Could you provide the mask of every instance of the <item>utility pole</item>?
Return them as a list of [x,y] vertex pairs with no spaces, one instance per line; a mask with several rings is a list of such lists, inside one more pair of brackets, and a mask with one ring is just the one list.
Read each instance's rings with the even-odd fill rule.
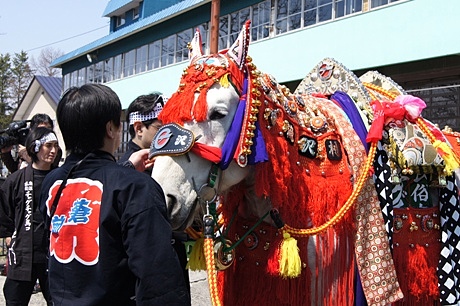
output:
[[218,52],[218,43],[219,31],[220,9],[220,0],[212,0],[211,7],[211,19],[210,40],[210,54],[214,54]]

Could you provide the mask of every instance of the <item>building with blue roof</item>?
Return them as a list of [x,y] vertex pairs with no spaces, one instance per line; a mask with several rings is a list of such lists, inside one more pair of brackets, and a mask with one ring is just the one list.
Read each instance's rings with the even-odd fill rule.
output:
[[[456,12],[460,11],[460,1],[452,0],[436,1],[424,0],[245,0],[220,0],[219,49],[225,49],[231,45],[246,20],[251,19],[251,42],[249,53],[259,70],[272,74],[278,81],[293,89],[323,58],[332,57],[354,72],[359,76],[369,70],[376,70],[392,78],[410,93],[425,99],[429,107],[424,111],[424,116],[441,125],[447,124],[456,129],[460,129],[460,40],[454,38],[456,29],[460,29],[460,21]],[[160,90],[168,97],[177,89],[180,77],[188,61],[188,44],[196,28],[201,30],[205,50],[209,50],[211,0],[109,0],[103,14],[104,18],[110,18],[110,30],[106,36],[66,54],[53,62],[51,66],[62,68],[63,89],[88,83],[105,83],[119,95],[124,108],[138,95]]]

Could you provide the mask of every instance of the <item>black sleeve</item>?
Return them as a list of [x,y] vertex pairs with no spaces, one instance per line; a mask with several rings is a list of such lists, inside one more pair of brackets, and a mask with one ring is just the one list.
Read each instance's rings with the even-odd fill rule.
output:
[[2,161],[10,172],[11,173],[12,173],[18,170],[19,166],[19,163],[13,159],[11,152],[10,150],[9,152],[7,152],[1,153],[1,157]]
[[[136,289],[136,305],[176,305],[185,306],[191,304],[189,293],[185,285],[183,274],[176,253],[171,244],[172,230],[166,215],[166,206],[163,193],[160,187],[152,181],[144,184],[143,190],[129,191],[130,198],[126,207],[128,218],[124,220],[122,228],[123,234],[123,241],[128,257],[128,264],[130,269],[138,279]],[[139,207],[144,207],[140,212]],[[130,210],[135,211],[132,215]]]
[[121,162],[119,160],[118,164],[124,167],[135,169],[135,167],[133,163],[129,160],[128,160]]
[[11,237],[14,231],[14,224],[15,212],[12,197],[12,186],[11,182],[8,178],[3,184],[0,190],[0,238]]

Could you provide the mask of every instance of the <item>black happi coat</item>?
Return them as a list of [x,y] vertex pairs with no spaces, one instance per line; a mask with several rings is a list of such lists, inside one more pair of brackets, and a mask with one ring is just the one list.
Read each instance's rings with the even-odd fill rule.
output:
[[84,157],[71,154],[63,165],[48,175],[43,182],[40,209],[45,214],[45,223],[51,222],[51,236],[49,270],[50,289],[55,305],[155,305],[190,305],[190,297],[185,286],[176,254],[171,245],[171,228],[167,217],[164,196],[161,188],[154,180],[135,170],[118,165],[112,155],[105,152],[99,151],[88,155],[80,165],[72,171],[62,192],[53,217],[49,221],[49,214],[57,189],[75,164]]
[[[141,147],[139,146],[131,140],[128,143],[127,150],[123,156],[119,159],[118,164],[125,166],[131,166],[129,159],[133,153],[137,152],[137,151],[141,150]],[[145,169],[144,172],[145,173],[150,176],[151,176],[152,172],[152,167]]]
[[[39,203],[34,203],[33,179],[34,180],[32,165],[28,165],[27,167],[19,170],[8,176],[1,188],[2,191],[0,209],[0,237],[12,237],[8,254],[8,277],[15,280],[26,281],[31,281],[32,265],[34,261],[34,248],[33,243],[36,227],[43,227],[43,220],[37,220],[37,214],[34,215],[35,209]],[[47,252],[44,243],[42,253]],[[41,192],[37,190],[34,192]]]

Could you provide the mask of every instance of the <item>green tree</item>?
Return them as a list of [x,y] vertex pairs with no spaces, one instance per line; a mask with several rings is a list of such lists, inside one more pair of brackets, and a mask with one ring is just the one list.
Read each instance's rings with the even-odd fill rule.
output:
[[11,115],[12,109],[10,105],[11,94],[10,91],[12,79],[11,62],[11,56],[7,53],[5,54],[0,54],[0,129],[6,128],[11,121]]
[[33,72],[28,62],[28,55],[24,50],[19,53],[15,53],[14,57],[12,60],[12,79],[11,92],[12,100],[11,105],[15,110],[25,93],[33,77]]

